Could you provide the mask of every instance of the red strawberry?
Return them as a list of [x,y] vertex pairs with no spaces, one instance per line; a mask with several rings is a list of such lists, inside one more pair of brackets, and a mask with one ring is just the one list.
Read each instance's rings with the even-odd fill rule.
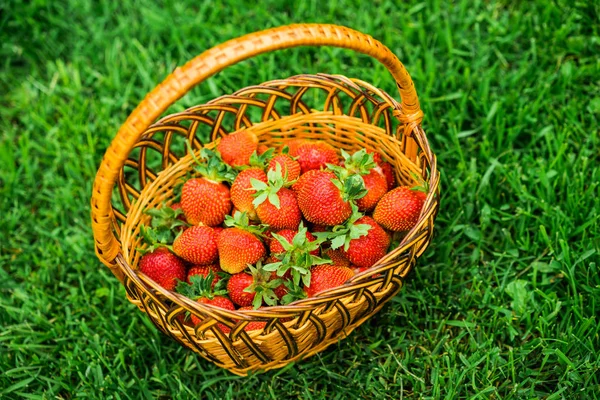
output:
[[269,197],[267,199],[256,207],[256,212],[261,222],[268,225],[272,228],[277,229],[293,229],[297,228],[301,221],[302,216],[298,204],[296,196],[292,190],[285,188],[280,188],[276,194],[279,199],[279,207],[271,202]]
[[233,274],[241,272],[246,268],[248,264],[254,264],[266,255],[266,250],[261,240],[252,233],[242,229],[235,227],[233,228],[228,228],[221,232],[218,239],[218,248],[220,259],[220,266],[226,272]]
[[[260,330],[264,329],[267,323],[266,321],[253,321],[249,323],[244,327],[244,331],[247,331]],[[252,310],[254,309],[250,306],[246,306],[248,307],[242,307],[237,310]]]
[[[291,244],[295,236],[298,232],[298,230],[288,229],[284,229],[277,232],[278,235],[284,238]],[[277,240],[271,240],[269,247],[271,253],[281,253],[285,252],[283,245]],[[306,238],[308,242],[312,242],[316,240],[316,239],[310,232],[306,231]],[[317,247],[316,249],[310,252],[310,254],[315,255],[319,255],[319,248]]]
[[168,290],[174,290],[178,280],[183,281],[186,275],[186,269],[184,261],[173,254],[166,248],[162,247],[150,253],[143,255],[139,263],[140,271],[164,288]]
[[321,292],[328,289],[334,288],[343,284],[354,275],[354,271],[347,267],[328,265],[325,264],[316,266],[311,269],[311,277],[309,286],[305,287],[305,291],[308,297],[312,297]]
[[[218,307],[228,310],[233,311],[235,310],[235,306],[230,300],[225,297],[220,296],[216,296],[211,299],[204,297],[198,299],[197,302],[207,304]],[[224,324],[218,323],[217,325],[221,330],[221,331],[226,334],[232,330]],[[192,314],[191,319],[193,325],[196,325],[201,322],[201,319]]]
[[355,221],[354,225],[363,224],[370,226],[366,235],[350,240],[348,246],[344,252],[350,262],[358,267],[362,267],[369,268],[386,254],[390,243],[390,239],[386,232],[370,217],[364,216]]
[[317,170],[326,167],[326,164],[337,164],[339,160],[336,150],[330,145],[325,142],[317,141],[307,141],[297,146],[290,146],[289,154],[297,159],[303,174],[310,170]]
[[343,223],[352,213],[351,207],[349,201],[343,197],[341,190],[333,181],[337,177],[331,171],[312,170],[301,176],[295,186],[297,191],[299,208],[306,219],[310,222],[316,224],[332,226]]
[[362,176],[367,192],[365,196],[355,201],[360,211],[369,211],[375,207],[377,203],[386,192],[388,184],[380,168],[374,168],[366,175]]
[[254,282],[253,276],[247,273],[242,272],[233,275],[230,277],[227,286],[227,290],[232,301],[239,306],[251,306],[255,296],[255,292],[247,292],[244,290],[251,286]]
[[396,183],[395,175],[393,166],[390,164],[386,162],[382,162],[380,165],[382,172],[386,179],[387,183],[387,190],[390,191],[395,187]]
[[178,256],[191,263],[201,265],[206,265],[214,263],[218,259],[217,239],[218,235],[210,226],[192,226],[183,231],[175,240],[173,244],[173,250]]
[[194,178],[189,180],[183,185],[181,197],[181,206],[189,223],[195,225],[202,223],[209,226],[216,226],[222,224],[226,216],[230,211],[232,206],[229,188],[223,183],[203,178]]
[[277,279],[271,279],[271,272],[266,271],[262,268],[262,264],[259,262],[256,267],[249,266],[250,273],[241,273],[235,274],[230,277],[227,285],[227,289],[230,297],[234,303],[242,307],[252,305],[256,310],[264,303],[271,305],[276,305],[278,299],[272,289],[278,287],[281,281]]
[[350,266],[350,262],[345,255],[342,250],[336,249],[337,250],[331,249],[326,249],[323,254],[328,257],[332,260],[332,264],[330,265],[348,267]]
[[383,162],[381,154],[374,151],[375,150],[370,149],[366,149],[366,153],[371,154],[375,163],[379,165]]
[[267,183],[267,176],[265,172],[258,168],[250,168],[239,172],[231,187],[231,199],[236,209],[242,212],[246,212],[251,220],[257,220],[256,210],[253,204],[254,196],[256,190],[252,188],[251,179],[255,179],[262,182]]
[[249,165],[251,155],[257,150],[258,144],[258,137],[253,133],[242,130],[222,137],[217,147],[217,149],[221,156],[224,162],[232,166]]
[[259,144],[257,148],[257,154],[260,155],[264,154],[265,152],[269,150],[269,147],[263,144]]
[[[194,275],[189,277],[190,283],[180,282],[177,286],[177,292],[187,297],[200,303],[207,304],[229,310],[233,311],[236,308],[230,300],[222,296],[226,292],[222,291],[214,291],[213,286],[214,274],[211,270],[206,276],[200,275]],[[200,318],[194,315],[191,315],[191,320],[193,325],[196,325],[201,322]],[[217,325],[224,333],[228,333],[231,330],[226,326],[222,324]]]
[[398,187],[383,196],[377,205],[373,214],[373,218],[381,225],[385,228],[392,231],[406,231],[411,229],[415,226],[417,222],[427,194],[420,191],[412,190],[407,187]]
[[280,154],[271,159],[268,166],[268,170],[275,170],[277,164],[280,165],[283,177],[285,177],[287,181],[293,181],[297,179],[300,175],[301,169],[299,162],[295,160],[289,156],[285,154]]
[[275,170],[270,170],[267,175],[268,179],[267,183],[256,180],[252,180],[252,186],[255,190],[253,205],[256,207],[256,212],[262,223],[269,225],[273,229],[294,229],[298,227],[302,218],[295,194],[292,190],[285,188],[286,183],[281,174],[281,165],[277,164]]
[[190,277],[195,276],[202,276],[207,277],[210,272],[212,272],[214,276],[211,286],[213,289],[217,282],[221,279],[218,273],[222,271],[218,264],[213,264],[209,265],[195,265],[190,268],[187,274],[186,282],[191,284]]

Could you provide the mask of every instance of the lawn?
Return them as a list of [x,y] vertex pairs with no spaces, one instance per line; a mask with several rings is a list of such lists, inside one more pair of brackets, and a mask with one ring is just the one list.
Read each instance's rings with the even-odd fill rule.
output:
[[[455,1],[400,2],[390,1],[263,1],[260,6],[239,0],[226,3],[203,1],[97,0],[29,1],[0,1],[0,398],[251,398],[295,399],[402,398],[600,398],[600,156],[600,5],[590,1]],[[350,26],[380,39],[402,60],[413,77],[425,115],[423,125],[442,171],[441,202],[434,240],[403,289],[377,316],[366,322],[346,340],[309,359],[285,369],[242,378],[221,370],[164,336],[125,297],[125,290],[94,255],[89,203],[92,182],[102,156],[118,128],[139,101],[173,69],[208,48],[241,34],[293,22],[326,22]],[[230,68],[193,90],[172,108],[177,111],[252,84],[301,73],[339,73],[369,81],[397,97],[392,79],[382,66],[344,50],[302,48],[265,55]]]

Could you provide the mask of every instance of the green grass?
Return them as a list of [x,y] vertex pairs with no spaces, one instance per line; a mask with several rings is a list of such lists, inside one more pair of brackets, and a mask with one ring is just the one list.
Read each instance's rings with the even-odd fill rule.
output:
[[[600,137],[600,6],[584,1],[460,1],[451,6],[442,0],[396,6],[391,0],[370,1],[267,1],[259,7],[239,0],[224,4],[201,1],[158,2],[148,1],[14,1],[0,4],[0,398],[159,398],[331,398],[527,398],[600,398],[600,262]],[[125,300],[125,291],[94,256],[89,214],[91,184],[102,155],[121,124],[140,99],[178,65],[214,45],[245,33],[296,21],[337,23],[357,28],[381,40],[404,61],[415,82],[426,117],[423,123],[442,170],[442,197],[435,238],[402,292],[346,340],[314,357],[283,370],[242,378],[217,368],[160,334],[140,311]],[[369,81],[395,95],[394,85],[385,69],[347,51],[303,48],[260,57],[226,70],[191,92],[172,109],[182,109],[250,84],[300,73],[340,73]]]

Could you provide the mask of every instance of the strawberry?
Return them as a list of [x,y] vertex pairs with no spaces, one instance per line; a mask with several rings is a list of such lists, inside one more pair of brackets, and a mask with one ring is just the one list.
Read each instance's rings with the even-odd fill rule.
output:
[[387,185],[387,191],[390,191],[395,187],[396,183],[395,175],[393,166],[389,163],[383,161],[380,165],[382,172],[386,179]]
[[321,292],[328,289],[334,288],[343,284],[354,275],[354,271],[347,267],[328,265],[319,265],[312,268],[311,275],[310,284],[305,287],[305,291],[308,297],[312,297]]
[[[363,149],[356,152],[350,155],[342,149],[341,152],[343,159],[343,166],[328,165],[328,169],[335,173],[338,179],[344,183],[349,180],[354,179],[362,182],[364,186],[365,192],[361,197],[357,197],[356,203],[360,211],[368,211],[375,207],[380,198],[387,192],[387,181],[380,168],[374,160],[374,155]],[[378,156],[380,154],[374,153]]]
[[380,168],[378,167],[372,169],[367,175],[362,176],[367,194],[363,197],[357,200],[356,203],[360,211],[369,211],[373,209],[381,198],[388,190],[388,183]]
[[178,280],[183,281],[186,276],[186,269],[184,261],[179,258],[166,248],[162,247],[143,255],[139,263],[140,271],[164,288],[168,290],[174,290]]
[[341,224],[353,213],[350,204],[350,200],[358,198],[365,195],[364,186],[360,177],[351,177],[343,183],[337,179],[335,174],[331,171],[313,170],[302,175],[294,186],[297,194],[299,208],[306,219],[311,223],[330,226]]
[[373,155],[373,160],[381,169],[382,174],[385,176],[387,184],[387,191],[392,190],[395,185],[395,178],[393,166],[387,162],[383,161],[381,154],[374,152],[373,150],[367,149],[366,152]]
[[[267,323],[266,321],[251,321],[244,327],[244,331],[263,330],[265,327]],[[253,307],[249,306],[244,306],[246,307],[241,307],[237,310],[253,310]]]
[[267,184],[255,179],[251,179],[253,189],[255,189],[253,205],[256,207],[256,212],[261,222],[268,225],[274,229],[294,229],[298,227],[302,218],[295,193],[291,190],[284,187],[286,183],[281,174],[281,165],[277,164],[275,170],[270,170],[267,175],[268,179]]
[[175,240],[173,244],[173,252],[186,261],[194,264],[203,265],[213,264],[218,258],[217,240],[218,235],[210,226],[193,226],[183,231]]
[[[235,310],[235,306],[230,300],[222,296],[226,292],[222,290],[213,290],[212,283],[214,279],[214,275],[212,271],[205,276],[195,275],[190,277],[190,283],[182,282],[179,283],[176,288],[177,292],[187,297],[200,303],[206,304],[232,311]],[[225,333],[230,333],[230,328],[220,323],[216,325]],[[192,324],[196,325],[201,322],[200,318],[192,314],[191,319]]]
[[264,302],[268,305],[276,305],[278,299],[273,290],[282,283],[280,279],[271,279],[271,272],[265,271],[260,262],[254,267],[249,265],[250,273],[241,272],[231,276],[227,284],[227,290],[232,301],[236,304],[243,307],[252,305],[257,310]]
[[287,154],[281,154],[272,158],[268,166],[268,171],[275,170],[277,164],[279,164],[282,172],[283,177],[289,182],[294,181],[299,177],[301,172],[301,168],[299,162],[295,160]]
[[[289,243],[293,243],[294,237],[300,231],[289,229],[284,229],[277,232],[277,236],[278,235],[283,238]],[[273,254],[279,253],[283,253],[286,251],[283,246],[279,240],[271,240],[269,246],[270,252]],[[316,240],[315,236],[306,230],[306,239],[308,242],[312,242]],[[314,250],[309,253],[316,256],[319,255],[319,247],[317,246]]]
[[363,216],[354,222],[355,225],[364,224],[370,227],[366,235],[351,239],[345,247],[344,252],[350,262],[358,267],[370,268],[374,263],[386,255],[390,242],[390,238],[380,225],[372,218],[367,216]]
[[382,226],[387,229],[393,231],[406,231],[411,229],[415,226],[417,222],[426,197],[424,192],[413,190],[405,186],[394,189],[383,196],[377,205],[373,214],[373,218]]
[[257,220],[256,210],[253,204],[252,205],[256,191],[252,186],[251,181],[253,179],[267,184],[267,175],[261,168],[250,168],[239,172],[231,187],[231,199],[236,209],[242,212],[246,212],[251,220]]
[[258,138],[254,133],[242,130],[233,133],[226,136],[222,137],[217,147],[217,151],[221,154],[223,161],[233,167],[245,165],[249,165],[251,155],[257,150],[258,144]]
[[[264,269],[268,271],[277,271],[277,276],[282,277],[291,272],[292,281],[298,286],[301,280],[307,285],[310,281],[310,270],[312,266],[332,262],[317,256],[322,240],[311,239],[306,228],[301,223],[297,232],[290,241],[285,237],[276,233],[271,234],[274,239],[271,244],[278,251],[278,246],[273,242],[277,241],[284,251],[271,254],[276,258],[276,261],[265,265]],[[285,232],[283,233],[287,236],[290,234]]]
[[212,272],[214,276],[211,286],[214,290],[215,285],[222,279],[219,275],[222,271],[218,264],[213,264],[209,265],[194,265],[188,270],[186,282],[191,284],[190,278],[193,276],[200,275],[205,277]]
[[350,266],[350,262],[342,250],[336,249],[335,250],[330,248],[324,251],[323,254],[325,257],[329,257],[332,261],[332,265],[339,266],[349,267]]
[[263,144],[259,144],[257,148],[257,153],[258,155],[262,155],[263,154],[269,150],[269,147]]
[[217,242],[221,268],[226,272],[233,274],[239,273],[245,269],[248,264],[254,264],[266,255],[266,250],[262,242],[256,235],[262,235],[263,228],[255,226],[250,226],[247,214],[238,212],[232,217],[228,216],[225,222],[229,227],[220,233]]
[[231,182],[235,179],[236,173],[231,167],[223,163],[218,154],[205,148],[200,153],[202,158],[206,160],[204,164],[195,159],[199,165],[195,168],[204,177],[190,179],[185,182],[182,188],[181,197],[181,206],[188,222],[193,225],[197,225],[201,223],[210,226],[217,226],[223,223],[225,217],[230,211],[232,207],[229,188],[223,182]]
[[356,275],[365,271],[369,269],[371,267],[361,267],[354,265],[350,265],[349,268],[353,270]]
[[251,286],[254,282],[252,275],[244,272],[239,272],[241,273],[234,274],[229,278],[227,286],[227,290],[231,299],[233,303],[239,306],[248,306],[252,305],[256,293],[246,291],[244,290]]
[[337,164],[339,160],[336,150],[330,145],[325,142],[317,141],[304,141],[303,143],[289,147],[289,152],[290,156],[295,157],[301,168],[301,173],[303,174],[311,170],[318,170],[325,167],[328,164]]

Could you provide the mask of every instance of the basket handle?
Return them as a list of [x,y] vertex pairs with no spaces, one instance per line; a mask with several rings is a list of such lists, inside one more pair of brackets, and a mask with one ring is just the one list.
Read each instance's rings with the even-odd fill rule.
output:
[[371,56],[381,62],[389,71],[396,81],[402,101],[402,112],[399,117],[404,124],[420,124],[422,116],[417,95],[411,77],[397,57],[385,46],[370,36],[342,26],[317,24],[296,24],[261,31],[233,39],[206,51],[175,70],[160,84],[148,94],[122,125],[103,158],[94,182],[91,202],[93,230],[97,256],[118,276],[114,260],[119,252],[120,246],[113,229],[114,220],[111,203],[112,192],[119,173],[133,147],[145,130],[172,104],[184,95],[194,86],[227,67],[253,56],[276,50],[308,45],[317,46],[331,46],[350,49]]

